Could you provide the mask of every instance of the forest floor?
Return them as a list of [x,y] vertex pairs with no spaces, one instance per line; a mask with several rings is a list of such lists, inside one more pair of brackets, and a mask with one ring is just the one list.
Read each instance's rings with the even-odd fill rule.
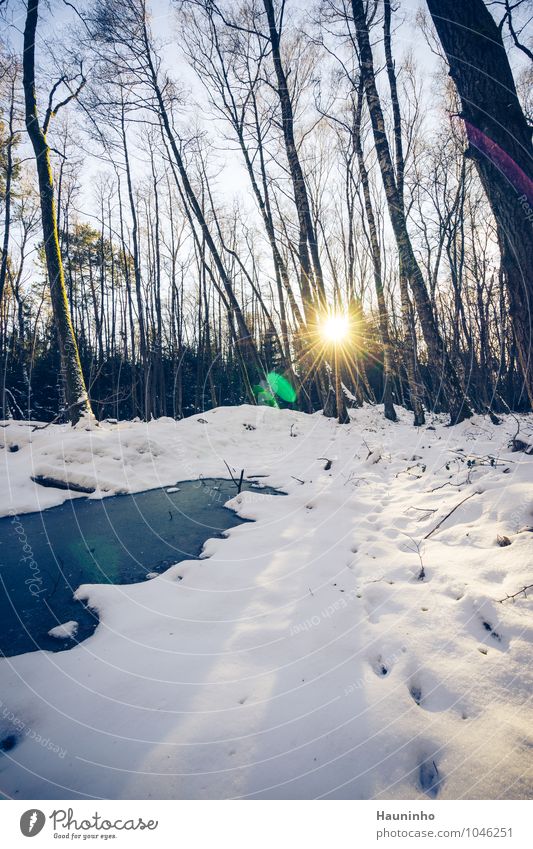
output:
[[141,584],[83,586],[77,594],[98,610],[101,621],[93,636],[68,652],[35,652],[0,660],[0,739],[13,734],[19,744],[0,754],[0,789],[6,797],[25,798],[518,798],[533,797],[533,597],[498,602],[533,582],[533,457],[508,448],[520,422],[520,439],[532,440],[533,416],[508,417],[497,427],[481,416],[449,429],[438,416],[417,430],[404,410],[399,423],[386,422],[376,407],[352,411],[352,424],[342,427],[322,416],[244,406],[216,409],[182,421],[104,423],[94,428],[52,425],[39,431],[22,422],[10,422],[2,429],[2,514],[23,514],[81,495],[35,485],[30,476],[45,475],[97,488],[92,498],[176,484],[179,480],[228,476],[226,465],[288,493],[284,498],[248,491],[234,497],[229,506],[254,522],[233,528],[225,539],[207,540],[202,561],[186,561]]

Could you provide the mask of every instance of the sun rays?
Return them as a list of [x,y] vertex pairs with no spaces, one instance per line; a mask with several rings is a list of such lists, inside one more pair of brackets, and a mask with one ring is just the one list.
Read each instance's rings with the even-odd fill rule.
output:
[[338,347],[343,345],[350,335],[350,320],[348,314],[339,312],[334,312],[327,315],[322,321],[319,326],[319,331],[323,339],[326,343],[330,343]]

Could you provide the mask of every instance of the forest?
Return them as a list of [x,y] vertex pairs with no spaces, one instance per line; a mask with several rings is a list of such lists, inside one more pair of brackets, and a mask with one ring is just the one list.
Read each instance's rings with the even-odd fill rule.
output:
[[81,416],[121,419],[181,418],[220,405],[268,404],[349,420],[347,409],[376,403],[393,422],[399,404],[412,412],[414,425],[422,425],[427,411],[446,413],[453,424],[472,415],[530,411],[532,402],[533,205],[531,4],[528,0],[393,2],[389,0],[322,0],[316,3],[279,0],[185,0],[91,0],[83,3],[4,0],[1,6],[3,37],[0,59],[0,359],[2,417],[76,423]]

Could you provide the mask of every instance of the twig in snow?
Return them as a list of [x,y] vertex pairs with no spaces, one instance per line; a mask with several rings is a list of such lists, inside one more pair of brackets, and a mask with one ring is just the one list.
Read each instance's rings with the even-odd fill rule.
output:
[[235,478],[229,466],[224,459],[224,462],[233,482],[237,488],[237,493],[240,494],[241,492],[244,474],[244,469],[241,470],[239,481]]
[[292,475],[290,477],[297,481],[298,482],[303,485],[305,482],[305,481],[299,478]]
[[424,514],[417,518],[418,522],[424,521],[429,518],[431,514],[437,512],[437,508],[424,508],[410,507],[409,510],[415,510]]
[[448,485],[452,486],[453,487],[461,487],[468,484],[469,483],[468,479],[463,482],[453,483],[449,481],[446,482],[442,484],[427,491],[428,493],[432,493],[443,488]]
[[523,594],[527,600],[527,591],[533,589],[533,584],[525,586],[513,594],[506,594],[506,598],[498,599],[498,603],[503,603],[506,601],[510,600],[514,601],[519,595]]
[[516,440],[520,432],[520,421],[517,416],[513,414],[509,408],[508,409],[509,415],[514,419],[517,426],[516,432],[515,433],[511,440],[511,445]]
[[353,471],[352,471],[346,478],[344,474],[345,480],[344,486],[349,483],[353,483],[357,487],[360,483],[364,483],[366,485],[370,485],[370,482],[363,477],[357,477]]
[[[416,463],[403,470],[402,470],[395,475],[396,479],[402,474],[407,474],[412,477],[416,479],[420,479],[425,472],[427,468],[425,464]],[[411,470],[417,468],[421,470],[421,475],[411,474]]]
[[40,425],[40,426],[37,425],[33,426],[32,431],[33,432],[46,429],[51,425],[55,423],[62,417],[63,413],[59,413],[56,417],[49,422],[44,425]]
[[368,460],[369,457],[374,453],[365,440],[363,439],[362,441],[368,451],[367,457],[364,459]]
[[427,539],[435,533],[441,526],[444,522],[448,518],[463,504],[475,496],[481,494],[480,490],[475,492],[471,494],[462,500],[447,513],[439,522],[423,539]]
[[418,557],[420,564],[420,568],[419,572],[417,576],[417,580],[422,581],[425,579],[426,575],[423,561],[421,551],[422,541],[418,542],[408,534],[405,534],[411,541],[413,544],[413,548],[407,550],[415,551]]

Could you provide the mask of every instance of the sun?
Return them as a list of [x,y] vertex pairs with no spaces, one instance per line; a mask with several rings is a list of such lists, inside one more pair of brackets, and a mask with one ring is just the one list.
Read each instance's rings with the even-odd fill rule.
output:
[[349,334],[349,320],[347,315],[340,313],[332,313],[325,318],[320,327],[321,334],[325,341],[336,344],[342,343]]

